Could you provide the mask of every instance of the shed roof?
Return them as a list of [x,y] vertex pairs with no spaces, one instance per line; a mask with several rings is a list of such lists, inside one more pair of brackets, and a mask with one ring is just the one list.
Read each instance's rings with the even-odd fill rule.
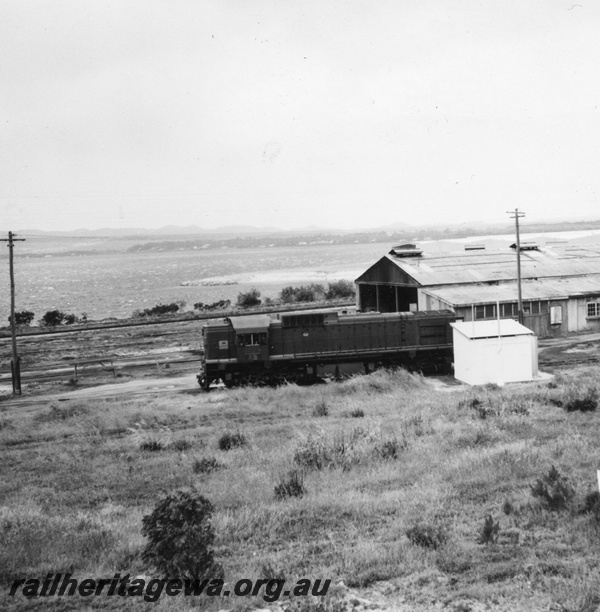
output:
[[533,335],[533,331],[530,330],[512,319],[502,319],[498,320],[469,322],[454,322],[449,324],[457,331],[469,339],[475,339],[505,337],[528,335]]
[[[390,264],[422,286],[430,286],[493,281],[503,281],[516,280],[517,272],[515,251],[510,250],[496,251],[464,251],[445,253],[424,253],[419,257],[409,258],[395,257],[393,251],[386,255],[359,277],[356,282],[368,282],[376,276],[379,267]],[[600,274],[600,247],[575,247],[565,248],[546,248],[541,251],[534,250],[521,252],[521,274],[523,279],[554,278]]]
[[[456,285],[423,289],[424,293],[453,306],[469,306],[473,304],[483,304],[497,302],[516,302],[518,292],[516,280],[492,285],[482,283],[466,285]],[[537,280],[525,280],[521,283],[523,300],[540,300],[567,299],[571,297],[600,296],[600,274],[568,278],[549,278]]]

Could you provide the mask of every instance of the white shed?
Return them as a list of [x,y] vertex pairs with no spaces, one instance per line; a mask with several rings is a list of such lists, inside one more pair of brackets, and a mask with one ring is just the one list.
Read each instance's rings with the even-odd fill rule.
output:
[[538,376],[537,348],[537,339],[532,331],[511,319],[451,323],[453,330],[455,379],[473,385],[490,383],[503,384],[509,382],[530,381]]

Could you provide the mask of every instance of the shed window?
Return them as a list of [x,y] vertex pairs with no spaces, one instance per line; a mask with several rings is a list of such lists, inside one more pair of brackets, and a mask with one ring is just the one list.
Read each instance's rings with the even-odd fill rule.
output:
[[265,346],[267,343],[267,334],[262,332],[257,333],[250,333],[238,334],[237,338],[238,346]]
[[487,305],[475,306],[475,320],[486,319],[492,319],[496,317],[496,306],[493,304],[489,304]]
[[589,302],[591,303],[587,303],[587,318],[591,318],[600,317],[600,303],[598,302]]
[[505,318],[518,317],[518,303],[509,303],[507,304],[501,304],[501,316]]

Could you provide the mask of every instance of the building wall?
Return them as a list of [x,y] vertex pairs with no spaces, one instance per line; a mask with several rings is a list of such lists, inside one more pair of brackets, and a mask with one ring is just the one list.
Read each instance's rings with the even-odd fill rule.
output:
[[596,304],[600,303],[600,297],[596,296],[588,296],[580,298],[574,298],[569,301],[569,331],[596,331],[600,332],[600,316],[596,315],[588,316],[588,304]]
[[455,378],[472,385],[478,385],[491,383],[500,384],[511,382],[519,382],[531,380],[537,376],[537,344],[535,336],[527,335],[503,337],[500,341],[496,338],[470,339],[454,329],[454,362]]

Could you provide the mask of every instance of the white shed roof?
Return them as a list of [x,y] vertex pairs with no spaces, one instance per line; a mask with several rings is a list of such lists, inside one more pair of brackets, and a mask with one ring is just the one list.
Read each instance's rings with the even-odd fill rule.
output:
[[496,320],[479,321],[471,322],[458,322],[450,323],[451,326],[464,336],[470,339],[491,338],[500,336],[502,337],[526,335],[533,335],[533,331],[530,330],[512,319],[501,319],[500,321]]

